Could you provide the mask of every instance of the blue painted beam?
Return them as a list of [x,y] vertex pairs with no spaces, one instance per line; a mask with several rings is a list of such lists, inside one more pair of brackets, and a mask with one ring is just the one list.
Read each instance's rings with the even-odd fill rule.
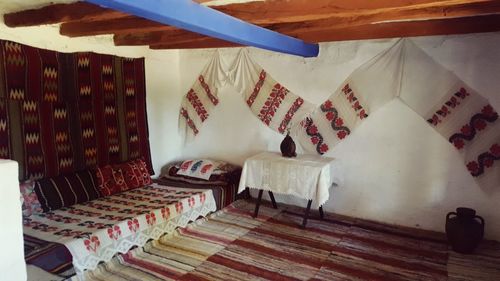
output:
[[274,51],[306,57],[316,57],[319,52],[319,48],[318,44],[313,44],[254,25],[228,15],[218,11],[189,0],[85,0],[88,2],[98,5],[127,13],[161,23],[209,36],[243,45],[247,45]]

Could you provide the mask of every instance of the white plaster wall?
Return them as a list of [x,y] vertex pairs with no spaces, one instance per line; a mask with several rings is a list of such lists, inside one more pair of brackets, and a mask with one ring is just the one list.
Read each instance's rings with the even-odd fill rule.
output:
[[145,57],[146,77],[147,106],[153,167],[158,175],[162,165],[177,155],[181,139],[174,135],[177,129],[177,109],[180,98],[179,90],[178,51],[152,51],[145,47],[115,47],[111,36],[100,36],[71,38],[59,35],[58,26],[46,26],[19,28],[9,28],[0,21],[0,39],[10,40],[36,47],[63,52],[89,51],[128,57]]
[[18,179],[18,167],[17,162],[9,160],[0,159],[0,186],[2,190],[0,198],[0,220],[2,227],[0,233],[0,241],[2,241],[2,249],[0,252],[0,280],[22,281],[26,280],[26,265],[24,259],[22,227],[22,218],[19,186]]
[[[486,220],[486,237],[500,240],[500,214],[497,210],[500,199],[500,186],[495,190],[483,190],[475,184],[455,149],[423,120],[401,102],[397,98],[369,117],[349,138],[338,145],[327,155],[337,158],[344,166],[344,184],[334,189],[324,209],[342,214],[385,222],[434,230],[444,231],[445,214],[459,206],[474,207]],[[250,48],[250,55],[269,72],[274,78],[294,92],[316,104],[323,102],[355,68],[393,44],[395,40],[366,40],[322,44],[319,58],[306,59]],[[184,147],[179,157],[211,156],[242,164],[245,158],[262,150],[278,150],[282,137],[263,125],[252,115],[238,94],[230,86],[221,90],[220,104],[196,139]],[[470,86],[489,99],[496,109],[500,110],[499,78],[500,66],[500,33],[488,33],[458,36],[443,36],[414,38],[414,42],[445,67],[453,71]],[[213,50],[180,50],[181,95],[185,94],[204,65],[212,55]],[[222,57],[226,63],[232,63],[238,49],[220,49]],[[278,200],[301,204],[305,206],[305,202],[293,198],[280,196]]]

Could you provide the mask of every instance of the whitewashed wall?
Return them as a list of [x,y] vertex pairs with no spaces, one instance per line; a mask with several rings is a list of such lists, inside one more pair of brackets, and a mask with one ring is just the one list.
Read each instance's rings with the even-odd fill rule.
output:
[[[325,206],[325,210],[352,216],[403,225],[444,231],[445,214],[460,205],[475,208],[486,220],[486,236],[500,241],[500,214],[497,210],[500,199],[500,182],[497,190],[483,190],[475,184],[454,147],[437,133],[423,120],[397,99],[371,115],[349,138],[337,146],[327,155],[337,158],[344,166],[344,183],[333,191],[331,199]],[[370,40],[322,44],[320,56],[316,58],[306,59],[254,49],[250,49],[251,56],[269,72],[273,77],[292,91],[317,104],[325,100],[355,68],[393,44],[395,40]],[[252,115],[239,94],[228,86],[221,91],[221,105],[213,114],[197,139],[183,148],[181,157],[211,156],[242,164],[245,158],[259,151],[266,150],[278,150],[283,137],[264,126]],[[500,81],[497,76],[500,71],[500,33],[413,38],[415,42],[438,62],[455,73],[468,84],[490,100],[496,109],[500,112]],[[213,52],[209,50],[180,51],[181,94],[185,93]],[[232,63],[238,49],[222,49],[221,54],[225,63]],[[300,200],[280,196],[278,200],[303,204]]]
[[[346,141],[333,149],[329,155],[342,161],[345,172],[343,185],[334,189],[332,197],[324,209],[347,215],[427,229],[443,230],[445,214],[459,205],[475,208],[487,221],[486,236],[500,240],[500,213],[496,212],[497,204],[500,200],[500,190],[483,190],[475,184],[467,172],[454,148],[431,128],[418,116],[399,101],[395,100],[368,118]],[[262,150],[278,150],[282,137],[261,124],[249,111],[239,94],[229,87],[221,89],[221,104],[203,129],[199,138],[185,146],[177,131],[178,111],[181,99],[212,54],[212,50],[168,51],[152,51],[142,47],[114,47],[109,36],[70,39],[59,35],[56,26],[9,29],[0,23],[0,38],[48,49],[65,52],[88,51],[134,57],[146,56],[147,106],[153,164],[157,175],[162,166],[169,161],[193,156],[211,156],[242,164],[245,158]],[[250,55],[275,78],[296,93],[317,104],[325,100],[355,68],[392,44],[393,39],[322,44],[320,58],[305,59],[250,48]],[[458,36],[415,38],[415,42],[440,63],[454,72],[476,90],[491,100],[496,109],[500,110],[499,76],[500,70],[500,33]],[[232,62],[238,49],[221,49],[222,58],[228,63]],[[291,198],[278,199],[303,204]]]
[[2,225],[0,233],[0,241],[2,241],[2,249],[0,252],[0,280],[4,280],[21,281],[26,280],[26,267],[24,259],[22,227],[22,218],[20,196],[20,192],[18,182],[18,167],[17,162],[9,160],[0,159],[0,186],[2,190],[0,198],[0,221]]

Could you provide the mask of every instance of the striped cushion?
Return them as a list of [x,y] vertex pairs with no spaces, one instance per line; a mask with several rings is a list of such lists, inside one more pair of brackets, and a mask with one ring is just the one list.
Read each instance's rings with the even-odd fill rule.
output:
[[97,180],[95,174],[89,170],[83,171],[51,178],[47,178],[36,181],[35,190],[45,213],[46,212],[80,203],[86,202],[101,197],[96,184]]

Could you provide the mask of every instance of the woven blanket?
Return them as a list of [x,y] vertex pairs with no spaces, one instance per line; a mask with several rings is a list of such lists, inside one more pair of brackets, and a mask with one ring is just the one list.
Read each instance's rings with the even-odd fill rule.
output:
[[449,254],[444,234],[388,225],[330,214],[326,214],[326,220],[319,220],[315,217],[311,218],[305,231],[299,227],[304,209],[292,207],[277,210],[262,206],[258,219],[251,219],[254,204],[238,201],[222,210],[148,244],[144,248],[131,251],[114,259],[110,262],[99,266],[97,270],[86,273],[87,280],[142,280],[146,281],[173,280],[242,280],[399,280],[448,280],[448,276],[453,276],[453,280],[498,280],[500,276],[499,256],[500,244],[481,248],[472,256]]
[[149,239],[157,239],[163,234],[173,232],[178,226],[185,226],[188,222],[215,210],[216,206],[211,190],[204,190],[168,187],[155,184],[140,188],[64,208],[54,211],[24,218],[24,233],[42,240],[64,244],[71,253],[75,270],[78,274],[87,269],[95,269],[98,263],[102,261],[108,261],[117,253],[125,253],[134,246],[143,246]]

